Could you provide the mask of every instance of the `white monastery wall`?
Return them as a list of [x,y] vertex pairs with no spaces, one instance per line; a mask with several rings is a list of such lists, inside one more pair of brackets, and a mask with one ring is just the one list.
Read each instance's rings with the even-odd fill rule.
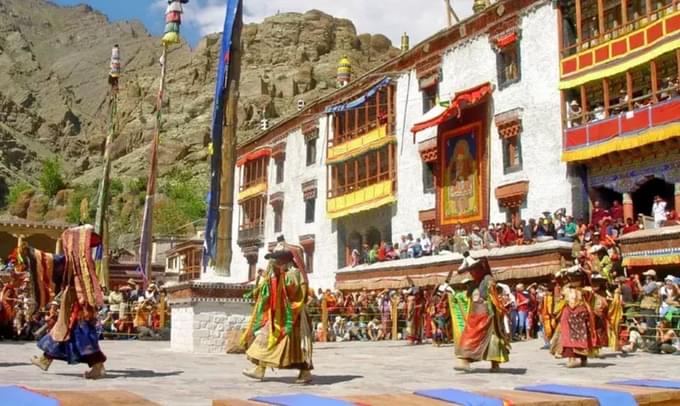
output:
[[173,325],[171,331],[171,349],[175,351],[198,353],[225,353],[227,333],[232,330],[242,331],[246,326],[251,309],[249,303],[200,302],[189,305],[172,305],[171,310],[171,316]]
[[[422,109],[422,97],[415,71],[413,70],[398,78],[396,90],[396,134],[398,142],[396,147],[397,167],[397,193],[396,214],[392,222],[392,242],[399,242],[401,235],[412,233],[415,238],[419,237],[422,231],[422,224],[419,219],[419,211],[433,209],[435,205],[435,193],[424,193],[423,184],[423,163],[418,148],[418,143],[414,141],[413,135],[410,130],[413,124],[419,121],[423,113]],[[436,136],[436,127],[418,134],[418,140],[432,136]]]
[[522,180],[529,180],[529,193],[525,204],[521,209],[522,218],[539,217],[543,211],[553,211],[562,206],[571,212],[571,187],[567,177],[567,166],[560,161],[562,141],[558,85],[559,79],[558,39],[555,27],[556,13],[550,4],[545,3],[522,13],[520,45],[521,80],[502,89],[498,88],[496,53],[492,48],[487,35],[478,36],[454,47],[445,54],[443,65],[443,79],[440,85],[440,95],[442,99],[450,98],[454,93],[488,82],[494,83],[492,114],[495,115],[518,108],[522,109],[522,127],[521,138],[522,170],[507,174],[503,174],[503,160],[502,143],[492,117],[490,123],[490,222],[506,221],[506,216],[497,203],[494,193],[496,187]]
[[[555,24],[557,12],[546,2],[524,12],[521,17],[520,56],[521,80],[502,89],[498,88],[496,55],[486,34],[477,36],[455,45],[443,55],[439,100],[451,99],[455,93],[488,82],[494,85],[489,123],[490,186],[489,190],[490,222],[506,221],[506,214],[499,206],[494,193],[496,187],[522,180],[529,180],[529,192],[521,213],[522,218],[539,217],[542,212],[564,207],[571,213],[571,188],[565,164],[560,161],[562,143],[558,83],[559,79],[558,40]],[[267,266],[264,258],[268,243],[275,241],[278,234],[283,234],[289,242],[297,244],[301,235],[315,235],[314,271],[310,276],[310,284],[314,289],[333,286],[339,251],[337,225],[326,216],[327,179],[325,161],[326,144],[331,126],[327,126],[328,117],[324,115],[318,122],[317,158],[315,164],[306,166],[304,137],[299,129],[286,136],[286,152],[283,183],[277,185],[274,159],[270,159],[268,195],[281,191],[284,195],[282,233],[274,233],[274,214],[270,203],[266,206],[264,247],[260,249],[258,268]],[[422,116],[422,97],[414,69],[396,79],[396,121],[397,201],[392,211],[391,226],[392,240],[397,242],[402,234],[412,233],[416,237],[423,231],[418,212],[435,208],[435,193],[423,193],[423,163],[410,129]],[[522,170],[504,175],[502,143],[492,116],[514,109],[521,109],[522,125],[521,140]],[[241,249],[236,243],[241,215],[239,205],[235,205],[233,228],[234,243],[230,277],[218,277],[210,270],[201,280],[234,283],[245,282],[248,277],[248,265]],[[317,179],[317,196],[314,223],[305,224],[305,209],[301,184]],[[418,134],[417,141],[436,136],[436,128]],[[237,196],[240,182],[238,169],[235,190]],[[348,218],[343,220],[351,224],[356,220]]]

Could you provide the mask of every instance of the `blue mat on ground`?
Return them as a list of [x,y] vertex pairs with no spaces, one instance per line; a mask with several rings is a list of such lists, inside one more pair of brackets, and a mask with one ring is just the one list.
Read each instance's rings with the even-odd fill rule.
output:
[[552,384],[544,384],[542,385],[536,385],[516,387],[515,390],[552,394],[573,396],[580,397],[593,398],[598,401],[600,406],[637,406],[638,404],[632,394],[618,390],[613,390],[598,388]]
[[269,404],[279,406],[355,406],[355,404],[347,401],[340,400],[313,395],[303,394],[292,394],[294,395],[272,396],[260,396],[252,398],[250,400]]
[[471,392],[454,389],[437,389],[433,390],[423,390],[414,392],[415,395],[421,396],[446,402],[466,406],[503,406],[504,404],[503,400]]
[[608,382],[611,384],[624,385],[646,387],[656,388],[675,389],[680,389],[680,381],[672,380],[643,379],[632,379],[628,380],[624,380]]
[[0,404],[3,406],[59,406],[61,403],[57,400],[40,394],[17,386],[0,386]]

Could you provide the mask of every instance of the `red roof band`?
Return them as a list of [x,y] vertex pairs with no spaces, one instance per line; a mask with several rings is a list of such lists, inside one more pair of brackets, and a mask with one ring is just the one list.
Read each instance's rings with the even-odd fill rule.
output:
[[449,119],[453,117],[459,118],[461,114],[462,109],[476,104],[493,91],[492,85],[488,82],[483,84],[461,92],[457,92],[451,102],[450,106],[440,114],[437,116],[428,120],[414,124],[410,131],[414,134],[434,126],[438,126]]
[[256,160],[263,157],[267,157],[271,156],[272,152],[272,148],[268,147],[264,147],[266,148],[261,148],[253,151],[247,154],[242,157],[236,162],[236,166],[239,167],[245,165],[247,162]]

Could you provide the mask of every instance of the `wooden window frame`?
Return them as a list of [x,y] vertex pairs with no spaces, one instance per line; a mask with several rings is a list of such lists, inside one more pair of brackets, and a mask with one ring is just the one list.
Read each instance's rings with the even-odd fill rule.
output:
[[[521,81],[522,76],[521,61],[521,52],[520,41],[518,38],[516,41],[500,49],[496,52],[497,64],[497,76],[499,91]],[[516,70],[516,77],[511,79],[506,78],[506,63],[505,56],[512,52],[515,54]]]
[[439,93],[439,83],[435,82],[434,84],[425,88],[421,89],[422,97],[422,104],[423,114],[427,113],[430,110],[437,105],[437,101]]
[[[523,163],[521,141],[521,134],[510,137],[505,138],[502,140],[503,144],[503,168],[504,174],[508,174],[518,172],[523,169]],[[510,149],[513,145],[517,150],[518,162],[511,162],[511,160],[514,161],[514,154],[512,157]]]
[[[311,224],[315,222],[316,199],[317,198],[311,198],[313,199],[306,199],[305,202],[305,224]],[[311,213],[310,210],[310,205],[311,207]]]

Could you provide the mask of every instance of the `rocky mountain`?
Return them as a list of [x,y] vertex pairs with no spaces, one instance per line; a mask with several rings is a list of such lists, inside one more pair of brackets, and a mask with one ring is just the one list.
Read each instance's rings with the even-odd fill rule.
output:
[[[61,157],[68,181],[90,184],[99,177],[103,146],[108,126],[108,66],[111,48],[114,43],[120,44],[123,65],[118,120],[119,133],[113,147],[113,176],[123,178],[146,177],[148,146],[154,127],[155,100],[159,81],[160,39],[151,35],[139,21],[110,22],[107,17],[88,6],[61,7],[44,0],[1,0],[0,5],[0,178],[5,185],[23,180],[34,184],[43,160],[56,156]],[[244,47],[239,114],[239,136],[242,140],[257,133],[263,113],[273,122],[296,110],[298,99],[312,100],[334,89],[337,62],[344,54],[350,57],[356,74],[360,74],[398,54],[388,38],[382,35],[358,34],[351,21],[336,18],[315,10],[304,13],[284,13],[265,19],[262,23],[245,25],[242,37]],[[167,91],[163,109],[163,132],[160,153],[161,174],[175,167],[188,168],[197,174],[207,174],[207,151],[219,40],[219,35],[205,36],[193,50],[185,43],[170,50],[168,56]]]

